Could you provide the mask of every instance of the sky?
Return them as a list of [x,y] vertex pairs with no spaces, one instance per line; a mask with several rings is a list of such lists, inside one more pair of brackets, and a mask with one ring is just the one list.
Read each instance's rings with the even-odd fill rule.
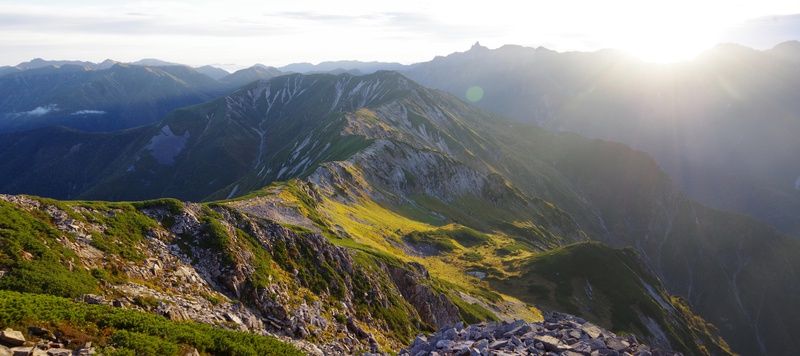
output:
[[630,52],[646,60],[664,62],[688,59],[718,43],[733,42],[759,49],[767,49],[781,42],[800,39],[800,1],[607,0],[599,1],[571,0],[527,1],[493,0],[489,1],[447,0],[360,1],[298,0],[287,1],[253,0],[174,0],[170,1],[78,0],[0,0],[0,65],[15,65],[35,58],[100,62],[106,59],[129,62],[149,57],[194,66],[210,64],[231,71],[258,63],[278,67],[292,63],[343,60],[398,62],[405,64],[428,61],[437,56],[468,50],[476,41],[491,49],[507,44],[547,48],[559,51],[592,51],[608,47]]

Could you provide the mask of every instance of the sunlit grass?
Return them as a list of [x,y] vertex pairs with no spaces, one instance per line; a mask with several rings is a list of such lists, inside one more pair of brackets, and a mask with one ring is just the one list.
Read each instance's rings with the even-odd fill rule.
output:
[[[527,305],[510,296],[495,294],[487,282],[465,273],[469,271],[482,271],[502,275],[516,275],[519,264],[534,254],[528,250],[524,250],[504,256],[497,255],[498,248],[517,245],[517,241],[504,235],[479,233],[457,224],[441,225],[442,219],[432,219],[440,224],[430,224],[407,218],[371,200],[362,200],[355,204],[326,200],[320,206],[321,214],[348,238],[339,238],[331,239],[331,243],[385,257],[389,256],[403,262],[416,262],[422,264],[435,280],[445,281],[456,290],[449,290],[453,293],[464,292],[477,298],[488,305],[516,305],[515,314],[529,320],[541,320],[541,312],[533,306]],[[469,239],[463,239],[465,246],[454,239],[451,240],[456,249],[431,256],[414,256],[406,254],[402,247],[404,244],[403,237],[413,232],[448,234],[464,233],[470,231],[477,236],[476,241]],[[477,261],[471,261],[466,255],[479,254],[482,258]],[[494,295],[501,297],[494,300],[486,297]]]

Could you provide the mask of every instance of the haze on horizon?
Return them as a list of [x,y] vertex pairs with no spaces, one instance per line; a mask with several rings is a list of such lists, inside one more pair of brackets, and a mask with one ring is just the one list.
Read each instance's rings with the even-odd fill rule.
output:
[[100,62],[106,59],[128,62],[148,57],[196,66],[210,64],[230,71],[258,63],[275,66],[301,62],[315,63],[331,60],[351,60],[397,62],[407,64],[431,60],[435,56],[465,50],[476,41],[490,48],[511,44],[534,47],[540,46],[559,51],[589,51],[611,48],[627,51],[646,60],[663,62],[687,59],[721,42],[732,42],[763,50],[788,40],[800,40],[800,4],[783,1],[695,1],[689,0],[646,2],[626,0],[594,1],[572,0],[543,4],[520,3],[508,0],[481,2],[414,0],[399,2],[301,0],[290,2],[183,0],[160,1],[115,1],[81,0],[77,1],[33,0],[0,4],[0,65],[15,65],[38,57],[51,60],[77,60]]

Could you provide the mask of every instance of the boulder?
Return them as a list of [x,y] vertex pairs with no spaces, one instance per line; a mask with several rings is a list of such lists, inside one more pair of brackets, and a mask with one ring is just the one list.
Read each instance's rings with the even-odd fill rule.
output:
[[589,337],[593,339],[597,338],[602,335],[602,330],[598,327],[594,325],[588,324],[581,326],[581,330],[589,336]]
[[20,346],[24,344],[26,340],[22,332],[8,328],[7,327],[4,331],[0,332],[0,342],[1,342],[7,345],[14,346]]
[[606,356],[633,355],[640,356],[667,355],[674,356],[676,352],[663,352],[638,343],[637,339],[633,336],[616,337],[613,333],[580,319],[564,314],[552,313],[545,322],[529,323],[522,321],[495,323],[483,323],[462,327],[444,326],[436,333],[426,336],[419,334],[410,347],[399,352],[399,356],[436,355],[475,356],[498,355],[518,356],[527,355],[594,356]]
[[630,347],[630,343],[626,341],[619,338],[611,338],[606,341],[606,347],[613,350],[621,352],[627,351]]
[[558,348],[560,340],[552,336],[546,335],[540,335],[534,337],[534,341],[538,343],[542,343],[544,350],[553,352],[558,351]]
[[14,347],[9,350],[11,351],[13,356],[30,356],[33,351],[34,347]]

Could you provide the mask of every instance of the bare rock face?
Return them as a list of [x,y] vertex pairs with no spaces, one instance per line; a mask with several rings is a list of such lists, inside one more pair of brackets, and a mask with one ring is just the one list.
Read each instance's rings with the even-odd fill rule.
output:
[[422,321],[430,325],[440,328],[448,325],[454,325],[460,320],[458,307],[449,300],[446,296],[436,293],[420,281],[431,278],[423,266],[417,263],[410,263],[409,265],[417,271],[408,270],[398,267],[391,266],[387,267],[390,276],[402,295],[417,311]]

